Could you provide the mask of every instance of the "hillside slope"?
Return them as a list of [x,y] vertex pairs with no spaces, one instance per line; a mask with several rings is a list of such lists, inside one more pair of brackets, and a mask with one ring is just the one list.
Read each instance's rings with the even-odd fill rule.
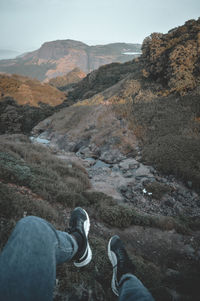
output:
[[16,100],[19,105],[23,105],[28,104],[32,106],[37,106],[41,103],[47,104],[53,106],[55,106],[62,103],[66,97],[65,98],[65,94],[55,88],[47,84],[42,83],[37,80],[34,80],[30,78],[18,75],[0,74],[0,97],[11,97]]
[[[0,134],[9,133],[30,133],[31,129],[40,121],[51,115],[58,110],[60,106],[66,98],[65,94],[49,84],[45,84],[27,77],[16,75],[0,74]],[[65,102],[64,106],[68,106],[70,104]]]
[[48,83],[53,86],[57,88],[62,91],[65,91],[72,88],[74,85],[76,83],[82,80],[82,79],[87,75],[78,68],[76,68],[74,69],[65,75],[56,77],[49,80]]
[[[125,118],[129,120],[129,125],[139,140],[143,151],[143,159],[150,164],[155,164],[163,172],[174,174],[199,190],[200,166],[194,162],[199,162],[199,155],[198,150],[200,146],[200,126],[199,122],[200,114],[200,90],[199,85],[200,79],[197,71],[200,67],[199,54],[199,40],[200,20],[192,20],[186,22],[184,25],[172,30],[167,34],[153,34],[149,37],[145,39],[142,46],[143,52],[142,56],[134,61],[123,64],[112,64],[103,66],[89,74],[80,82],[75,87],[68,95],[68,99],[75,102],[78,100],[82,101],[86,106],[92,104],[106,104],[111,106],[115,111],[118,118]],[[189,44],[193,45],[190,51],[188,50]],[[177,50],[182,48],[182,52]]]

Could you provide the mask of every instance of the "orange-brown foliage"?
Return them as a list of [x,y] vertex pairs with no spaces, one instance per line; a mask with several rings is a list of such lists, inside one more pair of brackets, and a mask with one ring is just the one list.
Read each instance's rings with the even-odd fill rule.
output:
[[144,78],[152,78],[160,82],[169,89],[170,92],[177,92],[181,95],[183,95],[197,87],[198,83],[200,80],[200,62],[199,58],[200,50],[200,19],[196,20],[189,20],[184,25],[170,31],[166,34],[154,33],[152,34],[144,40],[142,47],[143,54],[141,58],[145,67],[142,72]]
[[52,106],[58,105],[63,102],[65,98],[65,94],[53,87],[47,84],[43,84],[37,80],[30,79],[27,77],[17,75],[13,75],[1,74],[0,77],[0,96],[9,96],[16,100],[20,105],[29,104],[32,106],[37,106],[40,102],[48,104]]

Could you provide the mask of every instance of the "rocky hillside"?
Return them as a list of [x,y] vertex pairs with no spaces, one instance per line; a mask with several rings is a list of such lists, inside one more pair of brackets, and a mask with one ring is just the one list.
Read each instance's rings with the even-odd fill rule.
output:
[[37,107],[28,105],[19,105],[13,98],[9,97],[4,97],[0,99],[0,134],[11,133],[20,133],[29,134],[34,126],[38,124],[37,123],[51,115],[57,110],[58,106],[54,107],[47,104],[41,104]]
[[155,33],[145,39],[142,46],[142,50],[143,54],[141,58],[144,64],[143,73],[144,77],[152,79],[155,81],[159,82],[171,92],[177,92],[181,94],[184,94],[196,88],[200,82],[200,19],[198,20],[189,20],[182,26],[170,30],[167,34]]
[[76,68],[74,69],[65,75],[56,77],[49,80],[48,83],[53,86],[59,89],[59,90],[66,91],[74,86],[74,84],[82,80],[86,75],[85,73],[78,68]]
[[199,78],[200,62],[199,58],[200,50],[200,20],[192,20],[188,21],[182,26],[172,29],[166,34],[154,33],[145,39],[142,45],[142,55],[137,59],[127,62],[123,64],[115,63],[103,66],[87,75],[87,77],[77,84],[74,90],[68,95],[75,101],[91,97],[97,93],[102,92],[116,84],[119,83],[115,88],[109,91],[108,96],[120,96],[132,98],[136,102],[142,100],[146,101],[156,97],[167,96],[171,94],[184,95],[191,91],[199,95],[200,93],[199,88],[200,76]]
[[[50,79],[54,77],[64,75],[75,68],[80,68],[83,72],[88,73],[102,65],[114,62],[126,62],[139,55],[135,53],[140,53],[141,45],[137,44],[116,43],[104,45],[89,46],[81,42],[70,40],[59,40],[57,41],[47,42],[42,45],[40,49],[26,54],[23,56],[10,60],[4,60],[0,61],[0,72],[13,73],[34,77],[40,80]],[[132,53],[134,54],[125,54],[127,53]]]
[[[155,164],[163,172],[172,173],[199,189],[200,169],[194,167],[199,160],[198,150],[200,146],[200,136],[199,138],[200,126],[199,122],[200,114],[200,105],[199,72],[196,72],[200,66],[198,57],[200,20],[192,20],[179,27],[172,30],[167,35],[153,34],[145,40],[142,46],[143,52],[142,56],[134,61],[123,64],[112,64],[100,67],[97,71],[94,71],[76,85],[73,91],[69,92],[68,99],[75,102],[79,99],[86,105],[94,104],[92,105],[106,104],[112,106],[119,118],[127,118],[143,149],[143,159],[150,164]],[[186,50],[190,42],[193,45],[191,57]],[[162,50],[160,44],[154,41],[163,41]],[[182,48],[183,52],[175,52]],[[189,84],[192,79],[193,85]],[[153,61],[153,59],[156,52],[156,57]],[[173,81],[174,86],[170,85]],[[176,53],[176,57],[172,56]]]
[[61,105],[67,106],[71,103],[67,102],[63,103],[66,98],[66,95],[51,85],[42,83],[37,80],[30,79],[30,78],[17,75],[0,74],[0,134],[9,133],[30,133],[31,129],[40,121],[51,115],[59,109]]

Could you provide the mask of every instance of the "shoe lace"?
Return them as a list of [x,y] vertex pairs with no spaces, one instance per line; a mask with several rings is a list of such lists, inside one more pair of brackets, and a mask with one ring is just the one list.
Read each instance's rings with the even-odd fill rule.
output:
[[125,249],[126,248],[120,247],[118,250],[118,265],[117,263],[118,270],[117,268],[118,279],[120,279],[123,274],[129,273],[133,273],[135,269],[135,267],[131,261]]
[[81,235],[81,230],[80,232],[81,226],[82,226],[81,221],[77,221],[76,219],[72,219],[68,228],[68,233],[79,232]]
[[127,262],[128,257],[126,252],[124,248],[119,248],[118,251],[118,259],[119,267],[123,267],[126,262]]

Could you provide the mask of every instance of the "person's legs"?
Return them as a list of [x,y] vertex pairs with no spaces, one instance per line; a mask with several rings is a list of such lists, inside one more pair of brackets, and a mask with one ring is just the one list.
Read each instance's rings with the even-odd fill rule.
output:
[[53,293],[56,277],[56,264],[61,262],[68,261],[74,256],[78,248],[76,241],[72,236],[64,232],[56,231],[53,226],[44,220],[34,216],[30,216],[22,219],[18,222],[7,243],[0,256],[0,296],[3,296],[5,301],[9,301],[14,300],[19,301],[26,300],[52,300]]
[[119,283],[119,301],[152,301],[154,300],[150,293],[149,292],[138,278],[132,274],[126,274],[122,276]]
[[119,297],[119,301],[152,301],[154,300],[149,291],[148,291],[137,277],[133,275],[135,268],[130,259],[121,240],[120,240],[119,236],[115,235],[110,240],[108,246],[108,255],[111,263],[113,267],[113,273],[111,285],[113,292]]
[[[89,230],[88,226],[86,234],[84,226],[88,221],[89,224],[89,219],[84,210],[77,207],[74,211],[81,213],[83,217],[77,216],[74,220],[74,229],[75,233],[72,231],[71,235],[65,232],[55,230],[51,224],[40,218],[31,216],[21,219],[17,224],[6,245],[0,255],[0,296],[3,296],[3,301],[41,301],[49,301],[53,299],[53,291],[56,279],[56,264],[58,264],[69,261],[77,254],[85,253],[90,253],[80,266],[83,266],[91,260],[91,250],[88,252],[89,246],[87,238]],[[79,229],[75,228],[78,223]]]

